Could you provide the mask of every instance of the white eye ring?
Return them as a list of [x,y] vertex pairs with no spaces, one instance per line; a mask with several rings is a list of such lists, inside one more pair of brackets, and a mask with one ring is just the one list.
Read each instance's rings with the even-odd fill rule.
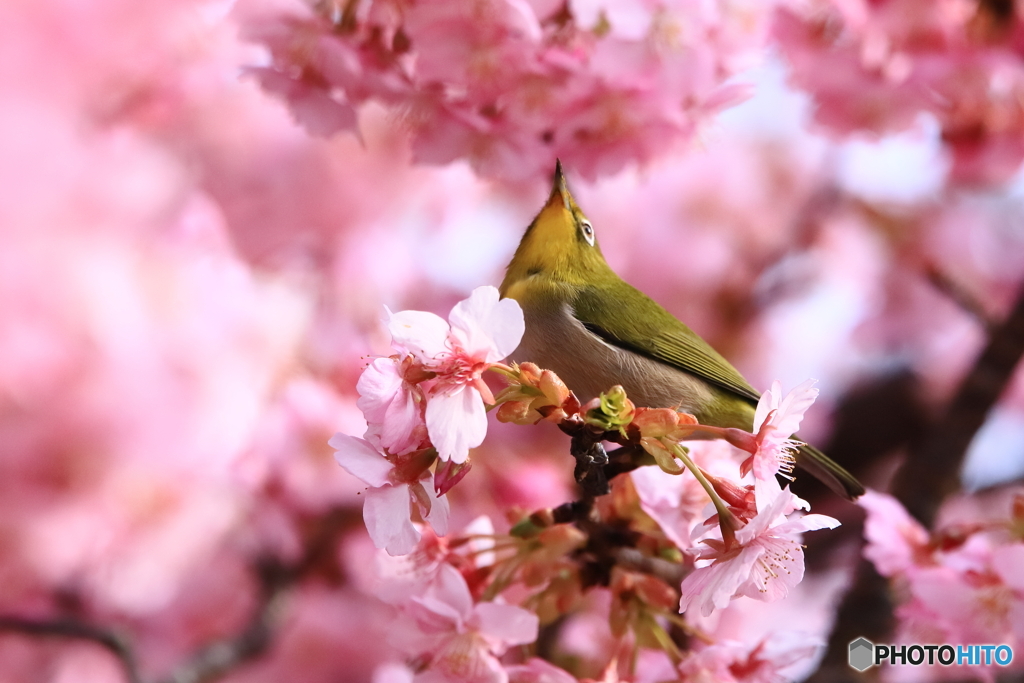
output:
[[590,222],[584,219],[581,222],[580,228],[583,234],[585,239],[590,246],[594,246],[595,242],[595,235],[594,230]]

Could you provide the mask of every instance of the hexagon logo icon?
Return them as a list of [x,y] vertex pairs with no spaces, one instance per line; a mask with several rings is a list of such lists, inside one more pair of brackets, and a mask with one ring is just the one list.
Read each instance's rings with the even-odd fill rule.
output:
[[862,637],[861,637],[849,643],[849,665],[857,671],[862,672],[873,666],[873,653],[874,647],[873,643]]

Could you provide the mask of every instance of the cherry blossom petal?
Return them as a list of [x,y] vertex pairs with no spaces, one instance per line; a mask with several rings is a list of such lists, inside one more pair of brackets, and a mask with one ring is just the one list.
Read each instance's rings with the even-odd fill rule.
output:
[[420,534],[410,520],[410,494],[408,485],[387,485],[366,491],[363,509],[364,522],[375,546],[384,549],[391,555],[405,555],[413,551],[420,538]]
[[758,547],[749,547],[743,549],[737,556],[726,562],[720,562],[704,567],[698,568],[685,577],[681,585],[681,595],[679,609],[681,614],[692,605],[699,606],[702,616],[709,616],[716,609],[723,609],[728,606],[739,587],[750,575],[751,570],[762,554],[762,549]]
[[525,330],[524,316],[519,303],[513,299],[499,299],[498,289],[489,285],[475,288],[469,298],[456,304],[450,314],[452,332],[464,350],[486,362],[496,362],[505,358],[519,345]]
[[395,313],[389,313],[388,326],[395,347],[410,353],[422,362],[429,362],[439,355],[448,351],[447,341],[450,330],[450,326],[445,320],[435,314],[422,311],[406,310]]
[[427,592],[414,600],[436,614],[446,618],[459,627],[471,616],[473,609],[473,599],[465,579],[460,572],[449,564],[442,564],[439,568],[434,581]]
[[771,412],[778,409],[780,403],[782,398],[782,388],[780,380],[775,380],[767,391],[763,393],[756,406],[753,427],[753,432],[756,434],[760,429]]
[[824,529],[834,529],[841,525],[840,521],[830,516],[818,514],[806,514],[790,520],[785,523],[779,525],[774,529],[780,533],[792,533]]
[[815,401],[819,393],[818,389],[813,387],[817,380],[808,379],[790,391],[781,401],[778,408],[778,412],[773,420],[773,424],[778,431],[787,438],[798,431],[801,422],[805,413]]
[[389,483],[388,476],[394,468],[392,464],[366,441],[343,433],[336,433],[328,442],[332,448],[336,449],[335,458],[339,465],[371,487],[382,487]]
[[[700,511],[707,499],[706,494],[693,477],[670,475],[658,467],[640,467],[629,474],[639,497],[642,509],[656,521],[668,538],[680,548],[688,548],[690,536],[695,520],[695,512]],[[699,492],[699,497],[694,494]]]
[[863,552],[864,556],[873,563],[880,574],[884,576],[892,576],[908,569],[919,561],[919,557],[929,543],[929,535],[926,529],[906,511],[904,507],[892,496],[869,490],[856,502],[867,511],[864,534],[867,544]]
[[481,635],[492,640],[494,644],[515,645],[533,643],[537,638],[539,626],[539,619],[536,614],[519,607],[491,602],[484,602],[477,605],[473,611],[473,623],[477,628]]
[[403,387],[394,397],[387,409],[380,433],[381,444],[390,454],[399,455],[413,451],[420,447],[419,429],[423,423],[423,418],[418,404],[412,391],[403,382]]
[[423,482],[423,488],[431,503],[430,511],[424,516],[426,520],[437,535],[442,536],[446,535],[448,531],[450,508],[446,495],[438,496],[429,478]]
[[[788,487],[784,489],[778,488],[777,480],[767,482],[767,487],[769,491],[778,490],[777,494],[767,500],[767,505],[763,505],[765,499],[757,498],[758,514],[745,526],[737,531],[736,537],[738,542],[745,545],[769,531],[771,527],[783,520],[785,515],[794,510],[795,500],[801,500],[789,491]],[[754,487],[757,493],[758,487]]]
[[400,375],[398,362],[392,358],[377,358],[363,370],[357,382],[356,388],[360,397],[357,401],[357,405],[368,422],[384,422],[388,408],[396,395],[401,389],[404,380]]
[[738,594],[767,602],[771,602],[786,597],[790,589],[802,580],[804,572],[804,558],[801,544],[788,538],[765,538],[758,543],[762,551],[752,566],[749,576],[740,588]]
[[465,462],[470,449],[480,445],[485,437],[487,428],[486,412],[482,398],[475,388],[464,386],[457,386],[448,392],[435,395],[428,400],[426,411],[426,424],[431,441],[435,446],[441,459],[446,460],[450,459],[457,463]]
[[368,424],[368,432],[376,434],[381,446],[391,454],[400,455],[416,449],[420,446],[419,428],[423,423],[419,405],[409,384],[401,377],[398,363],[392,358],[378,358],[362,372],[357,383],[357,390],[360,396],[356,404],[363,412]]

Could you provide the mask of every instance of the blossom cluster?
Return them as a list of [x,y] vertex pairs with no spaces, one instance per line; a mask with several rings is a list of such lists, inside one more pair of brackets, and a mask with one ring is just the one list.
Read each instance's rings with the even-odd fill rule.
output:
[[[421,536],[410,522],[411,505],[442,535],[447,531],[448,507],[444,494],[469,471],[469,449],[480,445],[486,432],[485,405],[495,401],[481,375],[516,348],[524,331],[523,312],[513,300],[499,301],[495,287],[481,287],[451,311],[450,323],[428,312],[410,311],[389,314],[388,325],[396,355],[374,360],[361,375],[357,387],[360,397],[357,403],[367,420],[366,441],[338,433],[329,444],[338,450],[340,464],[370,487],[364,507],[364,517],[375,543],[395,556],[410,553]],[[428,469],[439,459],[433,478]]]
[[[513,649],[535,642],[542,624],[549,625],[584,607],[577,566],[573,558],[588,543],[582,531],[563,523],[525,534],[523,525],[509,535],[496,534],[489,519],[481,516],[460,533],[446,539],[427,533],[414,554],[398,557],[378,555],[374,563],[371,592],[397,610],[387,638],[400,658],[377,666],[374,683],[576,683],[583,680],[546,660]],[[702,634],[704,642],[685,655],[672,644],[660,622],[675,610],[674,591],[660,579],[640,572],[615,568],[605,589],[612,599],[605,615],[624,660],[638,642],[650,641],[643,651],[634,654],[632,664],[620,663],[618,654],[603,668],[599,681],[611,683],[627,680],[721,681],[725,683],[752,683],[783,681],[793,666],[813,656],[821,644],[801,633],[779,631],[752,646],[726,638],[714,639]],[[529,593],[522,607],[507,603],[501,593],[514,583]],[[602,513],[615,514],[609,507]]]
[[[365,440],[338,433],[331,441],[338,463],[368,485],[363,513],[372,541],[391,556],[407,557],[407,570],[419,577],[420,593],[405,596],[403,623],[415,625],[406,651],[439,681],[509,680],[495,657],[506,645],[532,643],[539,614],[549,621],[565,615],[587,590],[585,549],[600,535],[592,523],[599,521],[608,528],[633,528],[635,536],[609,553],[632,551],[652,558],[675,552],[679,581],[649,575],[615,559],[599,581],[612,592],[611,623],[620,636],[630,632],[638,645],[652,643],[674,664],[695,667],[698,660],[685,658],[667,635],[660,620],[697,612],[705,618],[743,596],[770,603],[784,597],[803,578],[802,532],[838,526],[839,521],[823,515],[802,514],[810,505],[780,485],[776,475],[792,472],[793,433],[818,392],[809,380],[784,396],[777,382],[758,403],[752,432],[700,424],[692,415],[665,408],[636,407],[618,386],[583,404],[555,374],[528,362],[508,366],[499,361],[517,346],[523,332],[523,313],[514,299],[500,300],[494,287],[481,287],[453,308],[448,322],[431,313],[408,311],[387,314],[394,355],[370,362],[359,379],[360,404],[368,424]],[[469,451],[484,441],[487,405],[496,406],[498,420],[520,424],[553,422],[575,438],[614,441],[632,453],[633,478],[618,476],[584,524],[566,509],[541,510],[520,519],[506,536],[478,533],[474,561],[452,554],[474,537],[468,534],[445,541],[450,507],[445,494],[469,472]],[[491,602],[518,583],[535,611]],[[717,439],[725,449],[691,449],[681,444],[696,439]],[[496,369],[507,385],[494,395],[482,375]],[[697,489],[683,493],[671,480],[696,481]],[[749,455],[743,463],[735,463],[736,446]]]
[[384,672],[378,672],[377,679],[428,681],[457,681],[489,683],[507,683],[510,676],[498,658],[511,646],[531,643],[537,639],[539,624],[538,616],[531,611],[496,600],[482,600],[479,588],[483,586],[474,562],[463,557],[448,557],[453,551],[435,538],[427,541],[413,562],[379,561],[380,574],[375,589],[379,597],[400,610],[395,629],[389,636],[399,651],[425,671],[418,674],[399,662],[385,666]]
[[1004,498],[994,514],[978,515],[977,511],[959,512],[956,521],[941,523],[936,531],[930,532],[908,514],[897,500],[886,494],[870,491],[859,501],[867,513],[864,556],[872,562],[879,573],[893,583],[899,602],[896,613],[900,623],[898,638],[903,642],[931,642],[955,644],[1000,643],[1018,649],[1024,645],[1024,543],[1024,494],[1018,490],[1008,502]]
[[1020,36],[1024,30],[1024,15],[1010,2],[965,2],[958,0],[888,0],[884,2],[817,0],[777,9],[773,36],[790,63],[794,82],[813,96],[817,121],[840,135],[860,130],[880,134],[907,129],[923,112],[932,115],[939,123],[942,141],[952,155],[951,179],[967,183],[1004,182],[1018,169],[1024,157],[1024,64],[1021,60]]
[[771,3],[666,1],[638,3],[605,0],[457,0],[448,2],[329,0],[305,8],[254,15],[246,24],[249,38],[270,48],[272,64],[249,69],[266,90],[285,98],[298,121],[314,134],[325,135],[344,130],[358,132],[358,109],[369,100],[381,103],[400,114],[413,135],[413,155],[418,162],[440,164],[466,158],[480,175],[521,181],[544,177],[558,156],[568,168],[590,179],[616,172],[629,163],[648,161],[672,147],[665,142],[688,139],[711,115],[747,97],[747,88],[726,81],[751,60],[765,39]]

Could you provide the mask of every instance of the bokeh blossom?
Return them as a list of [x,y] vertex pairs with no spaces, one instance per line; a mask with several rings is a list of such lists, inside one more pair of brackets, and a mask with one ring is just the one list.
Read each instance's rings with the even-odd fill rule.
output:
[[[902,505],[887,494],[869,492],[862,504],[867,511],[865,556],[899,589],[900,601],[896,613],[900,622],[899,636],[904,642],[927,637],[951,644],[1003,643],[1015,648],[1024,641],[1024,595],[1020,569],[1024,560],[1024,544],[1018,530],[1020,490],[1009,501],[1004,497],[984,515],[960,515],[931,533],[910,517]],[[989,666],[987,676],[1000,668]],[[1006,502],[1014,506],[1007,510]]]
[[436,580],[421,593],[412,597],[401,607],[408,621],[394,635],[400,649],[414,655],[423,655],[429,667],[428,671],[415,677],[415,681],[428,681],[505,683],[509,678],[497,658],[510,646],[531,643],[537,638],[538,620],[536,615],[520,607],[492,602],[475,602],[464,577],[450,565],[442,565]]
[[722,641],[695,652],[679,666],[680,680],[686,683],[695,683],[711,680],[722,683],[779,683],[791,679],[787,670],[793,665],[812,656],[821,645],[805,634],[778,632],[771,637],[756,644],[752,647],[738,642]]
[[1013,3],[903,0],[838,2],[818,0],[779,8],[774,29],[777,42],[792,65],[794,80],[814,97],[817,121],[838,134],[861,130],[877,134],[909,128],[923,113],[936,119],[941,129],[941,141],[952,157],[952,178],[966,184],[1002,182],[1010,178],[1024,158],[1024,104],[1024,67],[1021,62],[1019,40],[1024,20]]
[[260,8],[245,12],[246,35],[270,49],[272,64],[249,69],[266,90],[286,100],[297,120],[313,134],[324,135],[342,131],[358,132],[357,111],[369,102],[379,102],[399,113],[413,134],[413,156],[419,162],[441,164],[466,158],[481,175],[519,181],[543,176],[558,157],[574,172],[588,178],[615,173],[631,162],[646,162],[666,152],[672,141],[685,141],[719,111],[744,99],[750,90],[728,79],[755,58],[766,37],[767,17],[773,3],[726,2],[715,4],[674,1],[635,4],[617,2],[496,0],[431,3],[374,2],[320,3],[312,7]]

